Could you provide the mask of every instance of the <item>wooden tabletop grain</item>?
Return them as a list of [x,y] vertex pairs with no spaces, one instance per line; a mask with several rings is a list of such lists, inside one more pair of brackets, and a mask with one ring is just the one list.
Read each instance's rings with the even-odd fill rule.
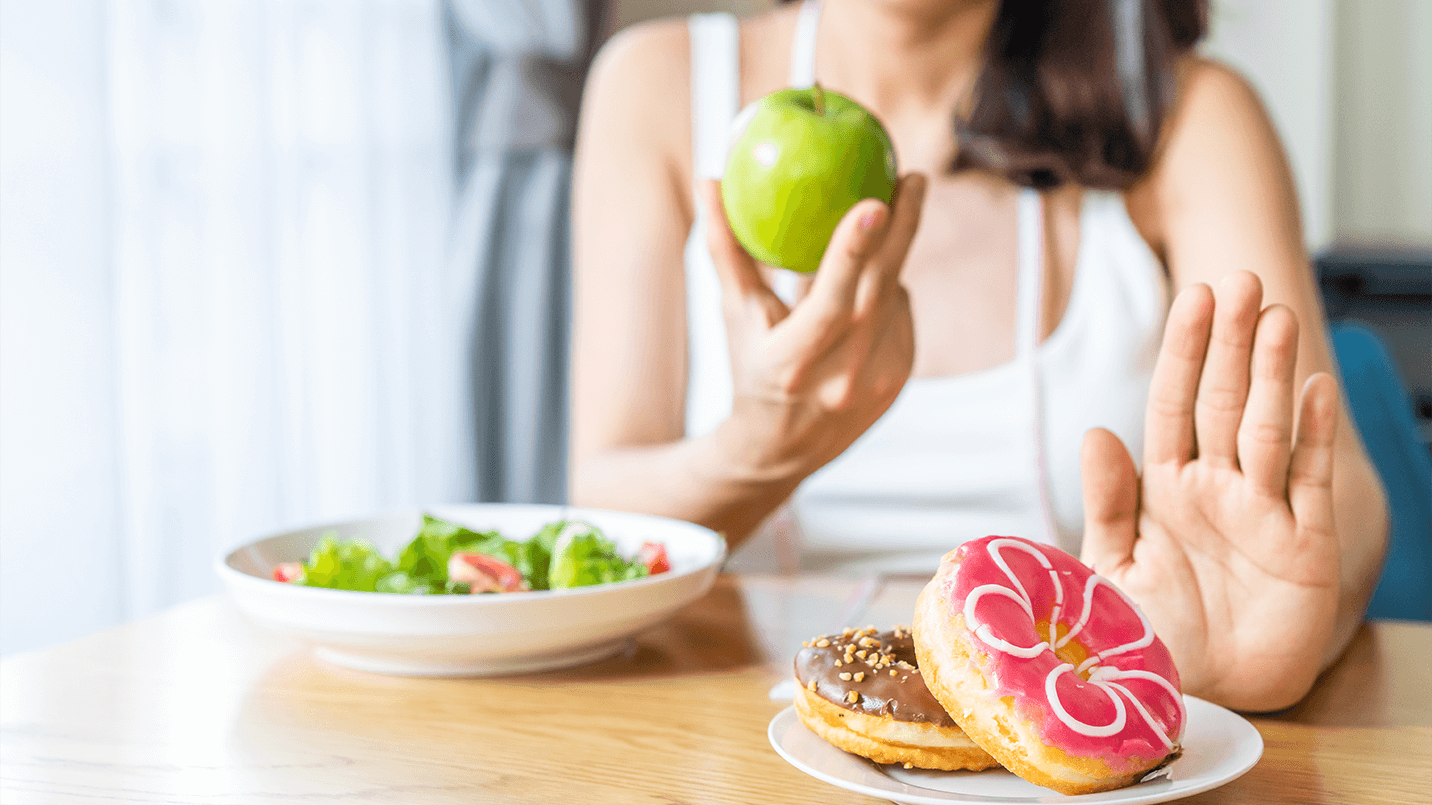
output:
[[[204,599],[130,625],[0,663],[0,800],[6,803],[250,803],[297,802],[385,803],[876,803],[806,776],[781,760],[767,744],[766,725],[784,705],[767,694],[786,675],[802,639],[846,625],[908,623],[918,581],[722,576],[709,595],[645,634],[626,653],[586,667],[517,679],[424,679],[389,677],[344,670],[317,661],[303,644],[252,626],[223,596]],[[1432,625],[1380,622],[1365,626],[1348,652],[1301,705],[1284,713],[1252,719],[1267,743],[1264,757],[1246,776],[1186,803],[1429,803],[1432,789]]]

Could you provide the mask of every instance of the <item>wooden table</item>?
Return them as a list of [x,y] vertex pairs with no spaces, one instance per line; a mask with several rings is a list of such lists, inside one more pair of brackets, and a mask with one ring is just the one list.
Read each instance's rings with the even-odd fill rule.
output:
[[[591,666],[519,679],[414,679],[370,675],[325,665],[294,640],[274,636],[247,622],[224,597],[205,598],[143,621],[0,663],[0,801],[7,803],[163,802],[172,803],[340,802],[345,803],[876,803],[808,777],[783,762],[766,743],[766,724],[785,704],[768,698],[804,638],[848,624],[908,622],[917,581],[723,576],[709,595],[671,621],[641,636],[630,652]],[[1264,758],[1247,776],[1187,803],[1429,803],[1432,786],[1432,626],[1381,621],[1364,627],[1347,655],[1297,709],[1253,720],[1267,742]]]

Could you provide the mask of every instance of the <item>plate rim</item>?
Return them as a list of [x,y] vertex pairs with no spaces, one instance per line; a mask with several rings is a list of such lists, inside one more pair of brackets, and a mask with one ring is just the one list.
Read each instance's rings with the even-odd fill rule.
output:
[[[1248,719],[1230,709],[1184,693],[1185,704],[1195,702],[1222,712],[1242,723],[1256,741],[1256,751],[1249,753],[1249,758],[1228,772],[1195,782],[1186,787],[1170,788],[1143,796],[1113,800],[1106,799],[1112,791],[1078,795],[1063,795],[1048,788],[1049,796],[1037,799],[997,797],[973,795],[977,798],[929,789],[930,794],[909,795],[871,787],[861,783],[834,777],[810,766],[803,761],[790,755],[777,740],[776,730],[782,720],[793,721],[795,726],[809,730],[798,718],[793,704],[783,708],[768,722],[767,733],[768,741],[777,754],[794,768],[818,780],[852,792],[894,801],[906,805],[996,805],[1000,803],[1023,803],[1031,805],[1048,802],[1093,803],[1106,802],[1110,805],[1152,805],[1193,796],[1225,785],[1243,776],[1261,760],[1266,748],[1262,733]],[[833,751],[844,751],[832,746]]]

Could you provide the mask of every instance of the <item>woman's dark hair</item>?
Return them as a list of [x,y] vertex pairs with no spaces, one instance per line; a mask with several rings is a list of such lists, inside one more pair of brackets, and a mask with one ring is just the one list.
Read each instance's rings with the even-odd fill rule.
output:
[[986,170],[1021,185],[1046,188],[1070,182],[1089,187],[1119,189],[1130,186],[1151,167],[1161,132],[1175,100],[1177,63],[1206,34],[1207,0],[1002,0],[985,47],[985,62],[976,79],[971,103],[955,121],[959,150],[952,168]]
[[1090,187],[1117,189],[1128,187],[1151,167],[1163,125],[1175,100],[1177,59],[1189,52],[1207,30],[1205,0],[1003,0],[986,45],[986,61],[975,83],[972,108],[955,122],[959,148],[954,169],[978,168],[1003,175],[1018,184],[1044,188],[1071,182]]

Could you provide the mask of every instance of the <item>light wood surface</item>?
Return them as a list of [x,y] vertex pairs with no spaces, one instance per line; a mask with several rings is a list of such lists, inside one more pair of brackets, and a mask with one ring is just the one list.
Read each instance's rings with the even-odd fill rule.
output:
[[[804,638],[846,625],[907,623],[919,582],[723,576],[711,593],[673,620],[642,635],[629,653],[583,668],[516,679],[410,679],[355,673],[321,663],[299,642],[251,626],[223,596],[203,599],[147,620],[0,663],[0,800],[6,803],[260,803],[302,801],[357,803],[876,803],[816,780],[785,764],[766,743],[766,724],[785,704],[768,698]],[[1343,661],[1327,673],[1303,705],[1281,714],[1253,719],[1268,745],[1262,761],[1243,778],[1186,803],[1428,803],[1432,771],[1432,625],[1377,623],[1366,626]]]

